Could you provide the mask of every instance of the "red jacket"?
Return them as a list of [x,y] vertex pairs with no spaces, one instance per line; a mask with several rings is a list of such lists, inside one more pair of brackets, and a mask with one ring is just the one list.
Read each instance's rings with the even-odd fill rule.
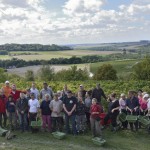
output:
[[3,95],[0,95],[0,113],[5,113],[6,111],[6,105],[7,99],[5,95],[1,96]]
[[[93,118],[99,117],[99,116],[102,110],[101,106],[98,104],[94,105],[91,105],[91,109],[90,110],[92,119]],[[99,114],[91,114],[94,112],[99,112]]]
[[12,94],[15,104],[16,102],[20,97],[20,95],[21,91],[17,90],[16,90],[14,94],[13,90],[10,94],[11,96]]

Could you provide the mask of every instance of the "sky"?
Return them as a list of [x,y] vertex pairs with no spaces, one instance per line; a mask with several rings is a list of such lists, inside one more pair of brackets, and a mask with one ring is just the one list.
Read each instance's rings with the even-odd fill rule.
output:
[[32,43],[47,44],[59,44],[63,45],[68,44],[98,43],[125,42],[129,41],[150,40],[150,0],[0,0],[0,44],[11,43],[18,43],[22,44],[24,43],[28,44]]

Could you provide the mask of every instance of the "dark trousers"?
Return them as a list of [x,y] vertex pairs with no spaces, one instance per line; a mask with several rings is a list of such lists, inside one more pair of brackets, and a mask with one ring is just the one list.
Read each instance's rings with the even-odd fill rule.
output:
[[64,118],[61,117],[52,117],[52,131],[54,132],[58,130],[58,131],[62,131],[63,127],[63,123],[62,119]]
[[[123,129],[124,127],[126,129],[128,125],[128,123],[129,122],[126,121],[122,122]],[[127,111],[125,109],[121,109],[121,112],[126,114],[127,116]]]
[[75,115],[67,116],[69,115],[65,114],[65,122],[66,132],[67,134],[70,133],[70,129],[69,122],[71,121],[72,128],[72,132],[75,136],[77,134],[75,120]]
[[105,126],[110,118],[111,120],[112,127],[116,127],[117,125],[117,120],[116,122],[118,114],[119,113],[110,113],[106,114],[106,115],[104,119],[104,124]]
[[31,127],[31,121],[36,121],[37,113],[29,113],[29,120],[30,128],[32,132],[32,133],[37,132],[37,129]]
[[6,127],[7,117],[6,113],[0,113],[0,126],[2,127]]
[[86,120],[87,126],[90,130],[90,113],[88,112],[86,112]]

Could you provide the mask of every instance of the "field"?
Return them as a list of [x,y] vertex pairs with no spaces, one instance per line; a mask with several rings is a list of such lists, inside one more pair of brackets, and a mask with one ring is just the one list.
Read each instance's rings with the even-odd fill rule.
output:
[[103,132],[105,138],[107,142],[103,147],[99,147],[99,146],[93,144],[91,140],[92,138],[90,133],[86,133],[86,135],[81,135],[77,136],[67,135],[66,139],[60,140],[55,139],[50,133],[38,133],[34,134],[30,133],[25,133],[21,134],[18,130],[16,133],[17,137],[18,138],[8,141],[3,137],[0,137],[0,149],[3,150],[10,150],[8,149],[17,150],[37,150],[35,149],[42,150],[78,150],[128,150],[148,150],[150,146],[149,137],[148,133],[143,129],[138,132],[139,133],[134,133],[128,130],[129,131],[118,131],[117,133],[113,133],[108,130]]
[[90,64],[90,71],[94,73],[96,72],[97,68],[103,65],[104,64],[111,64],[114,68],[115,69],[116,69],[118,77],[119,76],[123,76],[127,74],[131,73],[132,69],[133,66],[141,60],[121,60],[119,61],[112,61],[102,62]]
[[[39,60],[43,59],[44,60],[48,60],[52,58],[61,58],[59,57],[63,58],[61,57],[65,58],[69,58],[73,56],[82,57],[80,56],[93,55],[99,55],[104,56],[110,54],[117,53],[113,51],[100,51],[84,50],[72,50],[68,51],[57,51],[53,52],[55,51],[47,52],[39,52],[33,51],[35,52],[30,52],[31,54],[32,55],[16,55],[22,53],[23,52],[16,52],[18,51],[12,52],[10,53],[14,55],[15,53],[15,56],[11,56],[14,58],[22,59],[27,61],[30,60]],[[25,51],[25,53],[28,53],[29,51]],[[35,55],[36,52],[39,55]],[[32,54],[33,53],[33,56]]]

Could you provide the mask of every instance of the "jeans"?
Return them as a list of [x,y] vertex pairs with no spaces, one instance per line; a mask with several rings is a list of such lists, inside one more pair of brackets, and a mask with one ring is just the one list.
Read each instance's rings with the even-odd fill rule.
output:
[[[6,127],[7,117],[6,113],[0,113],[0,126],[2,127]],[[4,119],[4,123],[3,121]],[[3,119],[2,120],[2,118],[3,118]]]
[[17,127],[17,120],[16,113],[14,112],[9,112],[8,114],[8,118],[10,126],[10,130],[16,129]]
[[49,115],[42,115],[42,128],[45,129],[46,129],[46,124],[47,126],[49,131],[51,131],[51,116]]
[[69,116],[66,114],[65,115],[65,120],[66,132],[67,134],[70,133],[69,121],[71,121],[72,128],[72,132],[75,136],[77,134],[76,130],[75,117],[77,116],[73,115]]
[[27,121],[28,115],[27,113],[21,114],[19,113],[18,117],[19,117],[20,128],[22,131],[27,130],[28,130],[28,125]]

